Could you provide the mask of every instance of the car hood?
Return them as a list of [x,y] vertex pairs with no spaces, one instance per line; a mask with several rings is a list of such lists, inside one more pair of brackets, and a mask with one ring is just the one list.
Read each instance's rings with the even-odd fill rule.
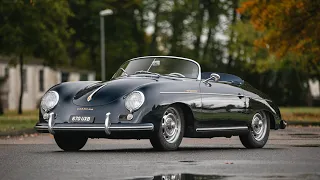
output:
[[106,82],[100,82],[92,84],[82,89],[77,92],[73,99],[73,103],[79,106],[99,106],[108,104],[113,101],[131,92],[141,86],[149,83],[156,82],[156,79],[148,78],[122,78],[120,79],[113,80]]

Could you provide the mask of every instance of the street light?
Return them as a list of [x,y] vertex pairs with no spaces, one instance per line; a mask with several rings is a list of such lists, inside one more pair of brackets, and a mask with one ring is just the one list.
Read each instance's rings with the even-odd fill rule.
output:
[[108,9],[100,11],[100,30],[101,46],[101,75],[102,81],[105,81],[105,73],[106,75],[105,68],[105,38],[104,21],[104,16],[111,15],[113,14],[113,11],[111,9]]

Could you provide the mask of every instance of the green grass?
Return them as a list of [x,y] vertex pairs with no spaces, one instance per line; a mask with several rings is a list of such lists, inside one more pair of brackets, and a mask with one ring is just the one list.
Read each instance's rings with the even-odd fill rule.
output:
[[320,114],[320,107],[280,107],[281,113],[309,113]]
[[320,123],[320,107],[281,107],[280,110],[282,117],[282,119],[287,120],[290,124],[290,121],[299,122],[311,122]]
[[5,133],[9,133],[23,130],[28,129],[32,129],[38,120],[38,111],[27,111],[22,114],[23,115],[18,115],[16,112],[12,111],[8,111],[4,113],[6,114],[0,116],[0,132],[1,134]]

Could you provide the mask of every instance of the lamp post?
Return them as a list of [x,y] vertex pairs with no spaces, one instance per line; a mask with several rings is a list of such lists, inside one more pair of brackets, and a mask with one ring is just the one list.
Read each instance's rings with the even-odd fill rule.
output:
[[113,14],[113,11],[111,9],[108,9],[100,11],[100,31],[101,47],[101,80],[104,81],[105,81],[105,76],[106,72],[105,67],[105,38],[104,21],[104,16],[111,15]]

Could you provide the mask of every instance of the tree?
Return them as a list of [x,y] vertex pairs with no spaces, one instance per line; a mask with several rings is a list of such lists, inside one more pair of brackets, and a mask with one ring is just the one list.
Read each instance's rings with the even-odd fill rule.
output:
[[23,84],[23,68],[24,60],[26,56],[40,57],[46,59],[45,64],[54,66],[54,65],[62,62],[67,59],[67,55],[65,45],[65,40],[67,40],[72,30],[68,29],[67,18],[72,15],[69,9],[67,1],[57,1],[35,0],[26,1],[24,0],[16,0],[15,2],[1,1],[0,6],[0,51],[2,54],[15,55],[18,57],[20,74],[20,91],[18,113],[22,115],[22,102],[24,89]]
[[99,79],[101,69],[100,56],[100,30],[99,11],[106,9],[112,9],[114,13],[111,15],[104,17],[105,25],[106,60],[106,74],[107,78],[112,76],[115,71],[122,62],[130,58],[146,54],[146,44],[144,28],[145,24],[144,13],[145,7],[141,0],[125,0],[121,1],[109,0],[68,0],[70,8],[74,15],[75,16],[69,16],[68,23],[74,32],[71,36],[67,46],[69,58],[70,56],[69,66],[93,70],[97,72],[97,76]]
[[249,13],[242,13],[240,19],[234,24],[230,24],[229,32],[234,32],[234,40],[228,45],[228,53],[232,54],[233,62],[231,69],[232,72],[239,75],[255,87],[266,93],[280,105],[292,105],[297,106],[306,105],[310,105],[310,95],[309,87],[307,82],[310,78],[312,73],[308,72],[305,66],[307,59],[302,57],[305,55],[298,55],[291,51],[281,56],[277,56],[276,53],[270,50],[269,44],[265,44],[264,46],[257,46],[256,42],[264,38],[265,34],[269,29],[262,31],[256,29],[253,23],[250,22],[251,16]]
[[239,12],[249,16],[252,23],[255,29],[263,33],[263,36],[254,42],[256,47],[267,47],[270,52],[275,54],[278,59],[292,53],[300,57],[301,65],[306,73],[312,76],[317,76],[319,79],[320,73],[320,38],[319,34],[320,30],[320,0],[292,0],[288,1],[270,0],[247,0],[242,3]]

